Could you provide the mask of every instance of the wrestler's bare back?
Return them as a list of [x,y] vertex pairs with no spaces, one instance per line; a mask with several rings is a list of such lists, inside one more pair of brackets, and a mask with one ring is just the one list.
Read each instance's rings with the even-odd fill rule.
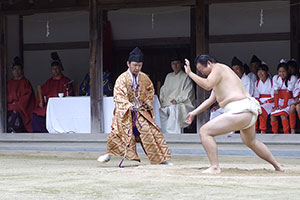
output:
[[243,99],[250,97],[249,93],[246,91],[239,77],[227,66],[223,64],[219,63],[214,63],[212,69],[211,73],[209,74],[207,78],[209,79],[215,77],[219,79],[219,81],[217,81],[216,85],[213,86],[213,90],[216,97],[216,101],[218,102],[220,107],[224,108],[224,106],[231,102]]

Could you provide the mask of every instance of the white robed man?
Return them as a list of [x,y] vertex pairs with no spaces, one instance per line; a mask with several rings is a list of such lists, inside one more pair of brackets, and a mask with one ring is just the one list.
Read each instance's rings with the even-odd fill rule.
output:
[[247,75],[246,75],[245,71],[244,66],[241,60],[240,60],[236,57],[235,56],[232,60],[231,65],[232,70],[234,71],[241,80],[247,92],[252,96],[254,95],[255,86],[255,82],[253,82],[251,78]]
[[261,108],[259,102],[248,94],[238,76],[227,66],[217,62],[215,58],[205,54],[197,56],[195,62],[196,68],[207,78],[203,78],[192,72],[191,70],[189,61],[185,59],[185,70],[189,77],[205,90],[211,91],[210,97],[200,104],[196,109],[189,113],[187,123],[191,124],[195,116],[204,111],[217,101],[219,103],[220,107],[224,109],[225,113],[204,124],[199,131],[202,144],[207,154],[211,166],[202,173],[216,174],[221,172],[218,159],[217,146],[214,137],[220,135],[236,130],[240,130],[242,142],[253,150],[258,156],[273,165],[276,171],[284,171],[280,165],[275,159],[269,150],[266,145],[256,139],[255,124],[258,116],[261,112]]
[[177,134],[183,132],[180,130],[190,125],[185,122],[187,114],[194,109],[193,103],[195,99],[195,94],[192,81],[182,69],[183,66],[180,55],[178,53],[174,52],[170,59],[171,67],[173,71],[166,76],[164,83],[160,90],[160,100],[161,106],[160,110],[161,128],[162,133],[168,133]]
[[247,74],[251,80],[255,83],[257,80],[258,74],[257,76],[258,66],[261,65],[262,61],[255,55],[253,55],[250,62],[250,72],[251,73]]

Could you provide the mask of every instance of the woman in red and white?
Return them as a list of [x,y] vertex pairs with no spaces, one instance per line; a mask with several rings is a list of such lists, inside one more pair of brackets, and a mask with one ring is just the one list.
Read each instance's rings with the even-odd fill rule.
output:
[[[300,103],[299,99],[300,89],[300,77],[297,81],[294,88],[293,92],[294,102],[295,103],[291,104],[289,112],[289,119],[291,131],[292,134],[295,134],[296,125],[296,121],[297,119],[296,115],[297,113],[299,120],[300,118]],[[300,73],[297,62],[295,60],[291,59],[287,64],[290,70],[290,73],[293,74],[297,75],[299,77],[299,73]]]
[[288,120],[290,105],[294,103],[293,95],[292,93],[294,89],[295,84],[297,80],[296,76],[292,75],[290,75],[288,71],[288,67],[285,61],[281,59],[280,63],[277,68],[277,72],[278,74],[273,77],[274,100],[274,106],[271,113],[271,124],[273,133],[278,133],[278,122],[277,117],[281,117],[282,124],[284,133],[287,134],[289,133],[289,120]]
[[259,128],[261,132],[262,133],[266,133],[267,127],[267,123],[268,115],[271,113],[273,106],[274,108],[273,97],[272,97],[274,93],[273,86],[273,82],[271,78],[269,76],[269,70],[268,66],[264,63],[260,65],[259,65],[257,69],[257,73],[258,79],[256,82],[255,86],[254,97],[260,102],[262,110],[262,114],[259,117]]

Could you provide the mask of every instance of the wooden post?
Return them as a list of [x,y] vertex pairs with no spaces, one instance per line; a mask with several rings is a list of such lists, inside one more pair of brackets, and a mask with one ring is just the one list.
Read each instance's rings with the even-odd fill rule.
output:
[[[209,33],[209,12],[208,5],[204,4],[204,0],[196,0],[196,3],[194,11],[194,25],[192,25],[196,27],[191,29],[195,31],[194,35],[195,39],[195,50],[196,50],[195,54],[197,55],[210,52],[209,51],[208,47]],[[210,92],[206,91],[198,86],[197,87],[196,93],[197,99],[197,106],[199,105],[209,96]],[[208,110],[204,112],[197,116],[197,131],[199,131],[200,127],[209,120],[209,112]],[[193,63],[193,60],[190,62]],[[199,71],[196,72],[199,74]]]
[[19,18],[19,55],[23,62],[24,64],[24,41],[23,26],[23,15],[20,15]]
[[196,24],[195,20],[196,22],[195,8],[193,5],[190,10],[190,44],[191,44],[190,46],[191,48],[190,61],[193,61],[195,59],[196,55]]
[[4,15],[0,15],[0,133],[4,133],[7,132],[6,123],[7,119],[6,118],[7,109],[6,100],[6,74],[7,68],[6,70],[7,58],[7,50],[6,37],[7,33],[6,22],[6,18]]
[[97,6],[97,0],[89,0],[90,6],[90,19],[89,17],[90,23],[90,89],[91,111],[91,133],[104,133],[104,127],[103,104],[103,49],[102,51],[103,45],[103,17],[102,12]]
[[299,53],[299,46],[300,32],[299,28],[300,18],[299,14],[300,14],[299,10],[300,8],[300,4],[299,6],[300,0],[290,0],[290,41],[290,50],[291,58],[297,59],[298,63],[300,58]]

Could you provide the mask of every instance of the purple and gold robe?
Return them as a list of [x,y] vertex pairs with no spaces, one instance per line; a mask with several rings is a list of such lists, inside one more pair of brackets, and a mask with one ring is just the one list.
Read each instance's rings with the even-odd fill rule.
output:
[[[132,118],[132,111],[134,95],[133,85],[130,73],[126,71],[117,78],[114,90],[114,99],[115,107],[112,125],[112,130],[107,139],[107,153],[114,155],[124,156],[126,151],[126,159],[139,161],[140,160],[136,151],[136,141],[133,132],[134,121]],[[142,104],[137,113],[137,119],[135,124],[140,134],[140,139],[143,145],[145,152],[149,159],[151,164],[158,164],[167,160],[171,155],[162,133],[159,128],[155,123],[154,118],[154,113],[152,104],[154,95],[154,88],[152,82],[145,73],[140,72],[138,79],[138,95],[139,103]]]

